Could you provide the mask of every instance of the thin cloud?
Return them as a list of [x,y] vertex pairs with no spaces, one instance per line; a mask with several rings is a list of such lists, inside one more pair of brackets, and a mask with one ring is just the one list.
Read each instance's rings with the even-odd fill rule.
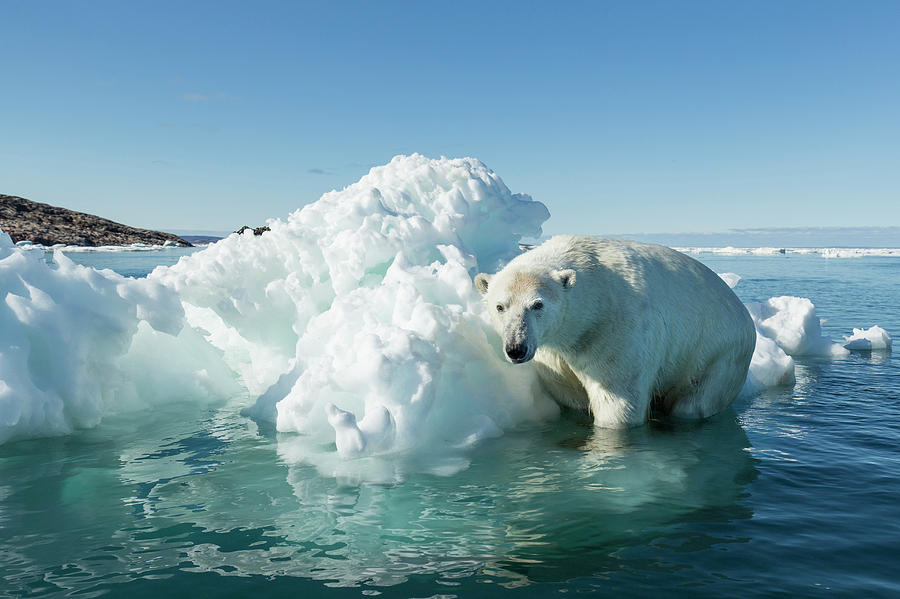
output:
[[308,173],[318,175],[336,175],[333,171],[327,169],[317,168],[311,168],[307,170]]

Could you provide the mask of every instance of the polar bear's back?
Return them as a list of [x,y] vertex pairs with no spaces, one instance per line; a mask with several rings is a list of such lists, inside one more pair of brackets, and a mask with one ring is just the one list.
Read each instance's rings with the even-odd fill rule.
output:
[[675,296],[682,294],[682,299],[692,298],[696,304],[707,300],[739,310],[742,315],[746,310],[725,282],[715,273],[697,260],[665,246],[618,239],[571,235],[558,235],[516,259],[560,269],[571,268],[579,272],[579,282],[604,285],[616,289],[621,284],[654,300],[668,301],[679,300]]

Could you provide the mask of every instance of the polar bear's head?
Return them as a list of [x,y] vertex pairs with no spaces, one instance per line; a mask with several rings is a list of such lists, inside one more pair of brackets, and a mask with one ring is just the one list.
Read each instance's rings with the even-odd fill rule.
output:
[[504,354],[508,361],[518,364],[531,360],[539,346],[556,330],[565,312],[565,292],[575,284],[576,275],[574,270],[524,270],[508,266],[494,275],[480,273],[474,278],[475,286],[484,297],[495,329],[502,338]]

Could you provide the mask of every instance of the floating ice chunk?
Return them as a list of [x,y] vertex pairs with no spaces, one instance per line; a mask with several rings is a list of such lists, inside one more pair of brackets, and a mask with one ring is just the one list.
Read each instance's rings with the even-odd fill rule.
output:
[[892,346],[892,337],[887,331],[876,325],[868,329],[853,328],[853,335],[845,337],[844,347],[850,350],[891,350]]
[[[809,299],[782,295],[760,303],[746,304],[756,327],[757,339],[746,382],[742,391],[744,395],[756,393],[765,388],[793,384],[795,380],[793,356],[814,356],[832,358],[843,358],[849,355],[849,351],[822,334],[820,321],[816,315],[814,306]],[[846,347],[855,349],[855,344],[884,343],[883,330],[876,326],[868,331],[854,330],[854,336],[847,339]],[[886,345],[890,345],[889,334]]]
[[742,278],[739,274],[733,273],[728,272],[726,273],[717,273],[719,277],[723,279],[729,287],[729,288],[734,289]]
[[76,264],[58,251],[49,265],[43,253],[30,252],[13,245],[8,235],[0,232],[0,429],[0,444],[8,439],[69,433],[72,429],[96,425],[107,411],[149,404],[163,397],[183,397],[196,387],[215,393],[224,387],[217,382],[216,357],[209,346],[192,331],[183,331],[184,316],[179,299],[171,290],[153,281],[129,279],[108,270],[99,271]]
[[794,360],[782,350],[774,340],[761,334],[757,328],[756,346],[752,358],[747,379],[741,394],[746,395],[756,393],[766,388],[793,384],[795,380]]
[[760,334],[775,341],[784,352],[791,356],[815,356],[839,358],[846,357],[849,353],[845,348],[822,335],[820,321],[816,314],[814,305],[809,299],[789,296],[772,297],[764,302],[747,304],[748,309]]

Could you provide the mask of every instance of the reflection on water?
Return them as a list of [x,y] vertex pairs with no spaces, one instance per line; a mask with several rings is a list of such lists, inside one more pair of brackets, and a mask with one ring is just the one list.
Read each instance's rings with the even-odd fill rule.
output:
[[667,569],[666,564],[646,564],[639,549],[657,541],[692,552],[737,539],[685,533],[684,521],[725,522],[752,516],[741,503],[756,472],[747,437],[732,411],[705,423],[615,431],[596,430],[567,419],[514,433],[481,448],[468,469],[450,477],[411,474],[402,485],[348,484],[346,480],[321,476],[311,465],[289,462],[291,436],[263,435],[235,409],[223,408],[191,417],[109,421],[100,429],[70,438],[25,442],[2,448],[0,467],[4,480],[18,480],[16,489],[3,488],[2,505],[4,577],[11,588],[38,593],[64,589],[116,588],[120,583],[168,578],[183,573],[213,572],[220,576],[291,576],[335,586],[359,585],[377,587],[400,584],[424,574],[449,585],[468,579],[510,587],[593,575],[630,568]]

